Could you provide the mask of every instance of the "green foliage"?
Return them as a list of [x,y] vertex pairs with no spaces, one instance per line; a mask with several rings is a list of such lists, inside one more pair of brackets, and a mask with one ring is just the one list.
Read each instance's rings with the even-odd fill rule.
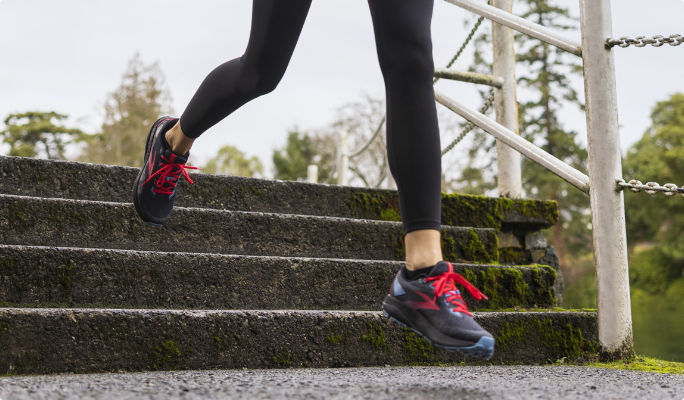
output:
[[328,181],[332,175],[332,165],[334,158],[334,153],[325,150],[325,146],[318,140],[306,134],[302,134],[295,130],[289,132],[287,142],[284,148],[274,150],[273,154],[274,172],[274,178],[282,180],[296,180],[307,177],[307,169],[308,165],[315,164],[319,166],[319,181]]
[[34,157],[42,155],[49,159],[65,159],[65,146],[83,137],[83,132],[78,129],[64,127],[60,122],[66,120],[68,116],[52,112],[29,111],[24,113],[16,114],[10,114],[4,121],[6,129],[0,132],[4,142],[10,145],[9,156]]
[[[652,125],[642,137],[628,152],[623,164],[625,180],[636,179],[645,183],[653,181],[663,184],[671,182],[681,185],[684,178],[684,93],[676,93],[666,100],[658,103],[651,112]],[[666,245],[676,258],[684,258],[684,242],[680,239],[684,231],[684,204],[679,196],[670,198],[662,195],[650,196],[625,192],[625,201],[627,229],[630,246],[642,242],[652,242]]]
[[217,174],[248,177],[259,177],[263,175],[264,167],[258,157],[254,156],[247,158],[245,154],[234,146],[227,145],[219,149],[216,156],[210,159],[201,171],[210,174]]
[[141,166],[144,154],[146,137],[152,124],[162,115],[172,113],[170,106],[170,95],[164,87],[164,76],[156,62],[145,66],[137,53],[130,61],[119,87],[113,92],[109,94],[104,104],[105,118],[101,128],[101,132],[87,137],[85,141],[86,145],[79,159],[80,161],[137,167]]

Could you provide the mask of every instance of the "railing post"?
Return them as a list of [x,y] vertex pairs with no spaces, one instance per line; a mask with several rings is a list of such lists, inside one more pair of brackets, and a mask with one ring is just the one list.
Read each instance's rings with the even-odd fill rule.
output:
[[594,255],[596,267],[596,280],[599,338],[603,353],[621,356],[633,354],[633,344],[624,207],[622,191],[616,191],[616,179],[622,175],[614,61],[612,51],[605,48],[605,40],[612,36],[611,5],[610,0],[580,0],[581,22],[588,138],[589,170],[593,233]]
[[318,183],[318,166],[314,164],[310,165],[308,165],[307,170],[307,182],[312,183]]
[[[516,87],[514,41],[514,35],[511,29],[492,21],[493,63],[493,74],[504,79],[503,87],[495,89],[495,101],[496,121],[513,132],[519,135],[518,122],[518,109],[516,95]],[[521,177],[521,162],[520,153],[501,142],[497,140],[496,145],[497,149],[498,183],[499,196],[509,198],[518,199],[522,197]],[[493,0],[493,6],[509,12],[512,12],[512,0]]]
[[347,173],[349,161],[348,138],[348,132],[344,130],[340,132],[340,142],[338,158],[338,185],[348,185],[348,173]]

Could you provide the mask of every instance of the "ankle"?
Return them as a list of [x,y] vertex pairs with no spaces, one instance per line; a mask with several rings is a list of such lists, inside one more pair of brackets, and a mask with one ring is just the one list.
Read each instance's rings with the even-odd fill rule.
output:
[[443,260],[441,245],[441,235],[439,231],[435,230],[419,230],[408,233],[405,238],[406,254],[406,268],[409,270],[416,270],[433,266]]
[[165,138],[171,149],[173,153],[183,155],[187,153],[191,149],[195,139],[186,137],[180,126],[180,120],[174,126],[165,133]]

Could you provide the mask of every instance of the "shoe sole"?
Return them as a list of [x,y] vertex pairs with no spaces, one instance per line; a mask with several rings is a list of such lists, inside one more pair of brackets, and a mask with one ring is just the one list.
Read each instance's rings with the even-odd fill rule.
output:
[[142,208],[139,203],[138,194],[138,189],[140,185],[140,181],[146,168],[149,157],[149,152],[151,148],[152,138],[154,137],[154,133],[158,126],[162,123],[172,119],[173,118],[167,118],[165,119],[161,119],[155,122],[151,128],[146,141],[145,155],[143,164],[134,182],[132,191],[133,195],[133,202],[138,215],[146,224],[157,227],[161,227],[164,225],[151,221],[147,220]]
[[382,309],[385,316],[402,326],[410,329],[436,347],[444,349],[448,351],[454,352],[482,359],[489,359],[494,356],[495,340],[496,339],[484,336],[480,338],[474,345],[464,346],[452,346],[439,343],[414,327],[407,321],[403,321],[389,313],[388,309],[390,305],[383,301]]

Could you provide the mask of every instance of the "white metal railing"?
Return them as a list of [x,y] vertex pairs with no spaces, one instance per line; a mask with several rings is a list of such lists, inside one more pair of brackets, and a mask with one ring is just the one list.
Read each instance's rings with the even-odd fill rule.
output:
[[[475,0],[445,0],[495,22],[493,30],[494,60],[494,78],[503,79],[502,87],[495,89],[497,122],[435,90],[435,100],[497,138],[497,158],[508,157],[504,148],[517,151],[543,166],[589,195],[591,199],[593,244],[595,261],[599,338],[603,353],[632,353],[633,348],[624,207],[622,190],[617,190],[616,179],[621,179],[621,156],[619,140],[614,59],[609,42],[612,32],[610,0],[580,0],[582,42],[567,37],[555,31],[511,14],[511,0],[493,0],[494,7]],[[515,64],[511,31],[502,26],[511,28],[582,57],[584,68],[589,164],[589,177],[517,135],[517,116],[510,111],[517,106],[515,95]],[[507,174],[505,179],[520,180],[519,161],[509,160],[499,163],[499,188],[502,192],[502,172]],[[516,167],[515,175],[511,179],[510,169]],[[678,44],[680,39],[671,40]]]

